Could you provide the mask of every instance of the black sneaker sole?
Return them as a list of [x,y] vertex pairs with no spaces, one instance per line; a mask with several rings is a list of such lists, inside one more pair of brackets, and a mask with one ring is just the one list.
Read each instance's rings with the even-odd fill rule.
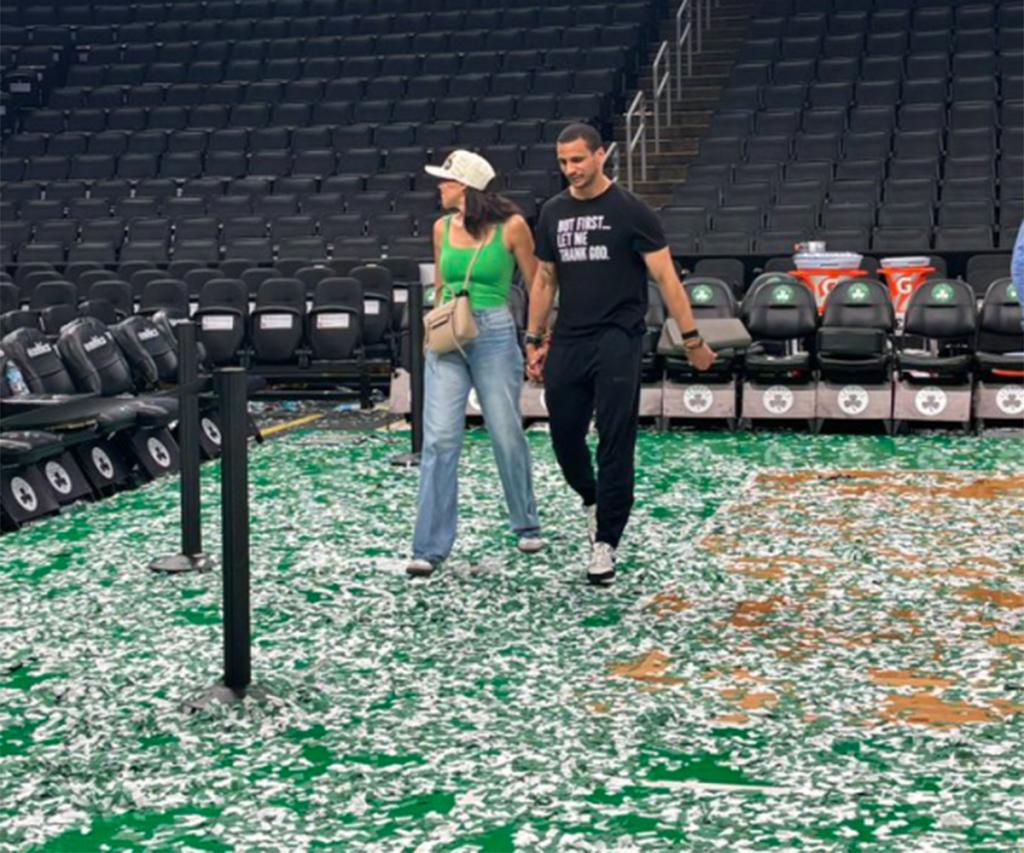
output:
[[587,573],[587,583],[593,586],[609,586],[614,582],[616,571],[612,570],[613,571],[600,574]]

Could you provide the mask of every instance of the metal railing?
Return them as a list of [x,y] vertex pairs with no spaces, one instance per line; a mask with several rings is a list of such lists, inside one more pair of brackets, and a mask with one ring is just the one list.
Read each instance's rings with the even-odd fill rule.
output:
[[627,151],[627,189],[634,189],[634,151],[639,148],[640,166],[640,179],[646,182],[647,174],[647,142],[646,99],[642,90],[637,93],[625,115],[625,140]]
[[712,0],[694,0],[695,13],[696,21],[695,21],[697,52],[702,52],[703,36],[703,32],[710,27],[711,19]]
[[675,19],[675,51],[676,95],[682,95],[682,54],[685,47],[686,53],[686,72],[688,77],[693,75],[693,29],[691,0],[683,0],[676,12]]
[[662,99],[664,99],[665,117],[666,126],[671,125],[672,119],[672,94],[669,44],[667,41],[662,43],[652,64],[653,110],[654,125],[655,153],[661,153]]
[[606,151],[606,156],[605,163],[607,169],[610,160],[611,166],[611,171],[609,177],[615,182],[619,181],[621,173],[621,159],[619,147],[617,142],[612,142]]
[[[683,52],[685,51],[686,76],[693,77],[693,55],[702,51],[702,32],[710,26],[712,5],[718,5],[721,0],[681,0],[675,14],[675,42],[665,41],[660,45],[652,65],[654,148],[660,154],[662,129],[672,124],[672,97],[681,97],[683,90]],[[625,117],[625,151],[627,187],[632,190],[634,185],[634,154],[639,149],[641,180],[646,180],[647,138],[647,100],[641,89],[632,101]],[[664,123],[662,119],[662,99],[664,99]],[[615,163],[616,175],[620,166]],[[621,153],[616,149],[616,156],[621,157]],[[673,86],[673,65],[675,81]]]

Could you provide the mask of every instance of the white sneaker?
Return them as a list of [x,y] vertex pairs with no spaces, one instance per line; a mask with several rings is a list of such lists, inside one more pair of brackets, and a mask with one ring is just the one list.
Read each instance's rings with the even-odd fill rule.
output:
[[419,558],[415,558],[410,560],[406,567],[406,572],[409,577],[416,578],[421,578],[430,577],[436,569],[438,564],[433,563],[428,560]]
[[607,543],[601,542],[595,542],[592,550],[590,562],[587,571],[587,581],[593,585],[610,585],[615,578],[615,549]]
[[541,551],[545,545],[543,538],[539,534],[535,535],[527,535],[519,537],[517,544],[518,550],[524,553],[531,554]]
[[589,506],[584,506],[584,511],[586,518],[587,531],[589,543],[593,546],[596,540],[597,530],[597,504],[595,503]]

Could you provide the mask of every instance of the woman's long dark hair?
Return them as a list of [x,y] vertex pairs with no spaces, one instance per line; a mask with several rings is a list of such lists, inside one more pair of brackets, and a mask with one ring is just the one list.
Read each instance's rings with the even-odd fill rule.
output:
[[481,239],[491,224],[504,222],[516,214],[521,215],[521,210],[509,199],[495,192],[489,191],[480,191],[468,186],[465,189],[465,207],[463,219],[465,229],[474,239]]

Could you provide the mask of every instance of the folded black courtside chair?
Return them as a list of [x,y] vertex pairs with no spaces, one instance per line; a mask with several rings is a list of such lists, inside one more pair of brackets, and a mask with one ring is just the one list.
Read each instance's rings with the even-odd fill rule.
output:
[[883,422],[887,431],[891,430],[893,389],[892,374],[892,335],[895,323],[895,315],[888,288],[876,279],[857,278],[839,282],[827,298],[817,338],[819,377],[816,405],[816,419],[819,424],[827,420],[869,420]]
[[902,337],[897,339],[894,409],[894,428],[898,431],[911,422],[958,424],[966,431],[970,426],[972,410],[972,388],[975,363],[974,348],[977,325],[976,297],[971,287],[963,281],[951,279],[930,280],[915,291],[907,306]]
[[974,396],[975,427],[980,431],[989,423],[1009,426],[1024,427],[1024,332],[1022,328],[1022,310],[1012,278],[1000,278],[990,284],[981,305],[976,345],[977,381]]

